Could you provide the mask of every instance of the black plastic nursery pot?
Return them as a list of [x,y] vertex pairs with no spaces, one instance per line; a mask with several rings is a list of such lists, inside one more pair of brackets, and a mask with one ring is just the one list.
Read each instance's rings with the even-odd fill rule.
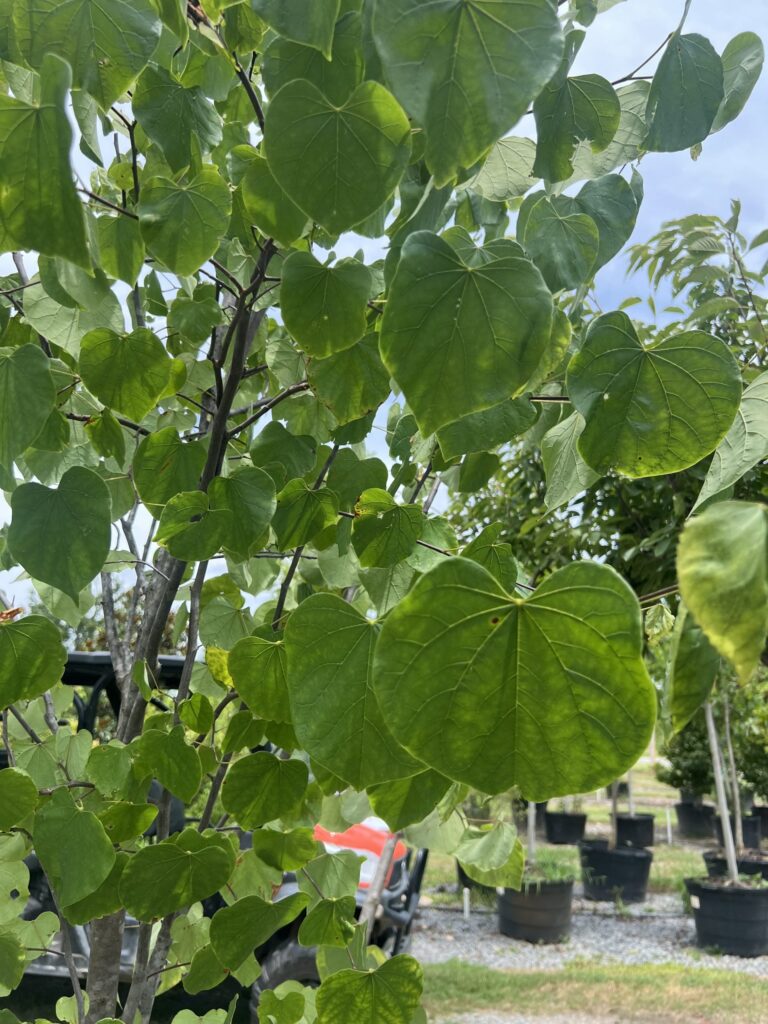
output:
[[768,954],[768,888],[752,888],[745,886],[729,886],[712,879],[686,879],[685,883],[694,914],[698,945],[702,947],[715,947],[724,954],[745,957],[754,957]]
[[[762,837],[760,817],[753,815],[742,817],[742,823],[744,846],[753,849],[759,849]],[[715,836],[721,848],[724,844],[724,839],[721,821],[718,815],[714,820]],[[731,823],[732,831],[735,823],[732,815],[731,818]]]
[[[752,853],[746,852],[741,856],[737,858],[737,865],[739,874],[748,875],[760,875],[768,881],[768,855],[754,850]],[[703,853],[703,857],[709,878],[719,878],[727,875],[727,862],[724,854],[718,850],[708,850]]]
[[648,881],[653,854],[650,850],[627,847],[609,848],[608,840],[584,840],[579,845],[584,895],[586,899],[598,901],[613,901],[619,899],[625,903],[643,902],[646,897]]
[[654,825],[655,819],[653,814],[618,814],[616,817],[617,845],[623,847],[644,848],[654,845]]
[[561,845],[571,844],[575,845],[583,839],[587,817],[585,813],[552,812],[547,811],[545,815],[545,830],[547,843]]
[[697,803],[680,802],[675,804],[678,826],[678,831],[681,838],[698,839],[710,839],[713,833],[715,810],[713,805]]
[[558,943],[568,938],[571,930],[573,880],[548,882],[524,882],[521,891],[506,889],[497,898],[499,931],[506,936],[533,943]]

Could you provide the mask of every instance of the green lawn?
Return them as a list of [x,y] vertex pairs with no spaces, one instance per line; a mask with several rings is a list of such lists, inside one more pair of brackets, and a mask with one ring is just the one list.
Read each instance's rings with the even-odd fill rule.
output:
[[768,1004],[766,982],[746,975],[716,970],[683,968],[670,965],[634,967],[607,967],[587,961],[569,965],[556,972],[498,971],[453,960],[441,965],[426,965],[424,1002],[431,1020],[443,1024],[459,1024],[467,1013],[485,1009],[497,1012],[512,1011],[529,1016],[587,1014],[596,1022],[605,1021],[640,1024],[765,1024]]

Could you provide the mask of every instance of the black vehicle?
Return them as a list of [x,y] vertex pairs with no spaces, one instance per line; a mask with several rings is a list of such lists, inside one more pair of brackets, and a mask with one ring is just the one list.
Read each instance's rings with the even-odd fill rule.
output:
[[[411,931],[427,861],[427,850],[412,850],[398,840],[373,925],[371,942],[390,956],[410,949]],[[116,716],[121,700],[109,654],[103,652],[73,652],[69,656],[62,681],[69,686],[88,688],[87,699],[75,691],[73,698],[79,728],[94,732],[100,718]],[[299,944],[297,935],[302,915],[254,952],[263,970],[250,997],[255,1020],[260,993],[290,979],[312,986],[320,984],[314,949]],[[314,837],[325,845],[327,851],[352,850],[363,858],[357,897],[358,911],[362,907],[383,851],[391,836],[384,822],[371,818],[341,833],[330,833],[318,826]],[[29,898],[22,916],[29,921],[56,908],[39,860],[33,852],[25,860],[30,873]],[[62,935],[56,934],[46,952],[28,966],[26,975],[69,978],[62,954]],[[127,916],[122,949],[121,981],[130,982],[135,959],[139,922]],[[74,958],[81,975],[85,978],[90,954],[90,926],[68,925]],[[172,692],[178,684],[184,660],[181,656],[161,656],[159,688]],[[188,824],[183,803],[175,798],[171,800],[170,831],[179,832]],[[287,872],[275,900],[287,897],[299,888],[295,875]],[[159,800],[162,788],[153,781],[148,798]],[[220,904],[215,898],[204,903],[205,913],[213,913]],[[241,848],[250,847],[250,833],[241,833]],[[7,766],[5,751],[0,750],[0,769]],[[154,825],[145,834],[152,838]]]

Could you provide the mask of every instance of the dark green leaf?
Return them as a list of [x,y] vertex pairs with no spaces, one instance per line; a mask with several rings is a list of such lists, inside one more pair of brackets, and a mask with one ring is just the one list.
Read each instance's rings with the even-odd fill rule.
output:
[[[36,809],[38,801],[37,786],[27,773],[14,767],[6,767],[0,774],[0,831],[6,832],[21,822]],[[0,644],[2,644],[2,632],[0,628]]]
[[752,32],[743,32],[734,37],[725,47],[722,56],[724,96],[711,127],[712,132],[719,131],[738,116],[746,104],[761,74],[764,60],[764,48],[761,38]]
[[200,785],[202,774],[200,760],[196,750],[185,742],[183,725],[177,725],[168,733],[156,728],[149,728],[131,746],[136,770],[145,775],[154,777],[173,794],[188,803],[193,799]]
[[564,196],[549,198],[543,196],[532,205],[523,222],[523,234],[520,240],[542,273],[547,284],[554,292],[563,289],[575,289],[588,283],[595,269],[600,245],[600,237],[597,225],[589,215],[576,209],[573,201]]
[[537,268],[517,254],[519,248],[510,242],[492,243],[495,247],[476,251],[478,260],[489,258],[484,265],[471,264],[444,240],[428,232],[416,232],[406,240],[384,314],[380,343],[383,361],[403,391],[424,436],[461,417],[483,410],[522,392],[549,343],[552,318],[552,299]]
[[671,663],[669,685],[669,713],[673,729],[678,732],[685,727],[709,696],[720,666],[720,657],[685,606],[681,605],[675,626],[672,648],[670,653]]
[[15,457],[32,445],[45,426],[56,404],[56,391],[49,365],[49,361],[37,345],[25,344],[17,348],[0,348],[0,393],[3,397],[0,412],[0,466],[10,470]]
[[212,481],[209,491],[211,508],[215,510],[226,510],[229,514],[223,534],[223,547],[241,561],[247,558],[255,544],[263,538],[276,509],[275,486],[267,472],[251,467],[237,471],[228,477],[217,477]]
[[435,808],[450,786],[450,780],[436,772],[429,769],[407,778],[370,787],[368,791],[372,806],[377,816],[381,817],[392,831],[399,831],[408,826],[420,822]]
[[629,317],[621,311],[602,315],[591,326],[581,349],[568,364],[567,388],[573,404],[587,422],[577,447],[588,464],[601,475],[611,468],[634,478],[672,473],[687,468],[712,452],[731,426],[741,397],[741,377],[736,361],[723,340],[696,330],[668,337],[647,348],[641,344]]
[[326,488],[312,489],[302,480],[294,479],[277,496],[277,507],[273,519],[273,526],[281,549],[302,545],[310,541],[325,528],[335,523],[338,509],[338,500],[335,494]]
[[697,34],[682,35],[677,31],[668,44],[656,70],[650,89],[646,114],[648,133],[644,141],[644,149],[667,152],[685,149],[703,141],[710,132],[724,96],[723,63],[707,38]]
[[115,860],[115,851],[101,823],[93,813],[79,809],[67,790],[58,790],[40,807],[35,816],[33,834],[35,851],[40,860],[61,905],[66,906],[83,899],[96,891],[112,870]]
[[307,370],[308,378],[318,399],[330,409],[340,424],[346,424],[359,419],[368,413],[377,410],[390,394],[389,374],[383,364],[379,355],[377,334],[370,334],[354,345],[325,359],[312,359]]
[[323,982],[317,995],[317,1024],[337,1024],[341,1021],[353,1021],[357,1024],[412,1024],[422,994],[422,971],[417,961],[408,955],[398,955],[374,969],[364,972],[346,969],[333,974]]
[[263,900],[257,895],[245,896],[232,905],[218,910],[211,920],[211,944],[220,962],[230,970],[236,969],[254,949],[263,945],[274,933],[292,922],[307,906],[308,899],[304,893],[296,892],[274,903]]
[[502,4],[487,0],[466,3],[460,0],[428,5],[419,0],[376,0],[373,19],[373,34],[387,80],[409,114],[424,128],[426,136],[426,162],[439,187],[455,179],[462,168],[471,168],[501,136],[505,135],[517,122],[559,66],[564,41],[555,9],[550,3],[529,3],[524,0],[506,0]]
[[523,433],[534,423],[537,413],[534,405],[525,397],[517,399],[508,399],[493,407],[467,416],[443,427],[437,433],[437,439],[444,458],[450,459],[468,452],[491,450]]
[[487,569],[508,593],[513,593],[518,577],[518,566],[513,554],[511,544],[500,539],[504,534],[504,526],[499,523],[492,523],[481,531],[461,552],[462,557],[468,558]]
[[49,619],[41,615],[29,615],[15,622],[0,623],[0,708],[5,708],[21,699],[30,699],[48,690],[61,679],[67,657],[58,627]]
[[[272,100],[267,111],[264,145],[270,168],[278,183],[298,207],[334,235],[349,229],[376,212],[393,193],[410,158],[410,127],[406,116],[390,93],[377,82],[361,83],[342,106],[334,106],[311,82],[296,80],[282,87]],[[314,157],[311,161],[306,158],[307,147],[311,147]],[[354,189],[347,186],[350,181],[355,183]]]
[[110,548],[111,523],[109,490],[101,478],[91,470],[75,466],[65,472],[57,489],[50,489],[38,483],[26,483],[17,488],[11,499],[12,518],[8,533],[8,545],[15,558],[34,578],[50,584],[77,601],[81,591],[101,570]]
[[308,782],[308,771],[305,763],[297,760],[282,760],[271,753],[259,752],[247,756],[235,762],[229,770],[222,787],[222,804],[243,828],[256,828],[291,812],[301,800]]
[[274,38],[265,51],[262,72],[264,83],[270,95],[274,95],[284,84],[296,79],[304,79],[309,81],[332,102],[342,104],[363,78],[364,64],[362,49],[361,15],[354,11],[349,11],[340,18],[335,29],[330,61],[314,48],[280,37]]
[[290,723],[291,717],[286,676],[286,652],[282,640],[272,640],[259,636],[248,636],[239,641],[230,652],[228,662],[229,671],[238,693],[254,714],[269,721]]
[[289,39],[317,49],[330,59],[335,23],[339,14],[340,0],[251,0],[252,7],[258,15],[281,35]]
[[281,291],[281,308],[285,325],[302,349],[309,355],[322,359],[355,345],[365,333],[367,304],[372,282],[371,272],[356,260],[347,259],[339,261],[334,267],[320,264],[310,253],[294,252],[283,263]]
[[288,197],[275,179],[266,160],[260,154],[254,154],[249,160],[241,185],[243,201],[248,214],[256,225],[266,236],[275,238],[280,244],[288,245],[300,237],[306,227],[308,218]]
[[301,944],[310,947],[320,945],[346,947],[354,935],[356,902],[354,895],[331,899],[323,899],[310,911],[300,925],[298,939]]
[[205,449],[200,442],[182,442],[177,431],[170,426],[144,438],[136,451],[133,462],[133,478],[139,497],[157,519],[162,508],[179,491],[190,491],[196,487],[205,462]]

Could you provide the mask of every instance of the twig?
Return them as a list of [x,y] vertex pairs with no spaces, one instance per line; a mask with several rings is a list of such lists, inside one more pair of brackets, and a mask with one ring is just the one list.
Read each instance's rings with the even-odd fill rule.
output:
[[31,740],[35,743],[42,745],[43,742],[39,736],[32,727],[28,724],[26,720],[14,705],[10,705],[8,709],[29,736]]
[[232,753],[228,753],[222,758],[212,782],[211,789],[198,826],[198,831],[202,832],[209,826],[217,798],[221,788],[230,761],[232,757]]
[[190,682],[196,656],[202,591],[209,562],[206,560],[199,563],[195,578],[190,593],[190,608],[187,629],[187,648],[177,693],[174,703],[174,724],[178,724],[180,720],[179,713],[179,706],[186,698],[189,692]]
[[89,197],[92,200],[123,215],[135,220],[139,219],[138,215],[127,209],[116,204],[105,198],[94,193],[89,190],[78,186],[77,190]]
[[[126,428],[144,436],[149,436],[151,431],[134,422],[121,417],[114,417],[118,422]],[[68,412],[64,414],[66,418],[76,422],[88,423],[95,417],[84,414],[77,414]]]
[[265,121],[262,108],[248,75],[242,67],[235,52],[232,52],[237,76],[243,86],[254,109],[260,129],[263,134],[265,126]]
[[14,767],[16,763],[14,755],[10,745],[9,739],[7,718],[8,714],[8,709],[5,709],[2,713],[2,734],[3,746],[6,752],[9,766]]
[[254,403],[255,412],[240,424],[227,432],[227,438],[230,440],[250,427],[259,419],[282,401],[294,395],[309,390],[309,381],[302,381],[286,388],[276,396]]

